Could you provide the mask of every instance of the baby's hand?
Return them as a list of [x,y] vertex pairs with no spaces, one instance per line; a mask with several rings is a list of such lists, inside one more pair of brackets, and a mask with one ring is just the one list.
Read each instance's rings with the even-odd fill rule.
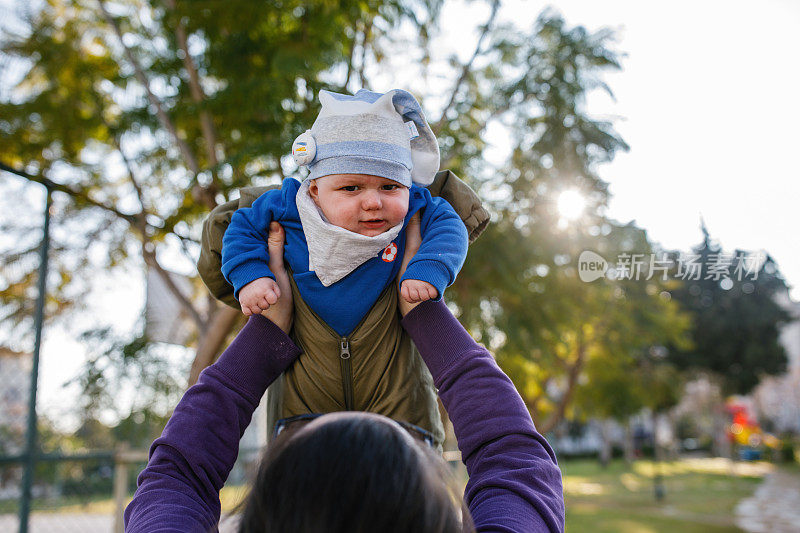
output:
[[401,295],[405,301],[412,304],[422,302],[430,299],[434,299],[438,296],[438,292],[433,285],[425,281],[410,279],[406,279],[401,284]]
[[269,309],[270,305],[277,303],[280,293],[279,287],[275,280],[265,277],[254,280],[246,285],[239,291],[239,300],[243,313],[247,316],[258,314]]

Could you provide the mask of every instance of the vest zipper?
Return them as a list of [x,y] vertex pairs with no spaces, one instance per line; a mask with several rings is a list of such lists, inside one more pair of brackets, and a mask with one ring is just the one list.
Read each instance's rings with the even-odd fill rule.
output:
[[354,406],[353,393],[353,379],[351,361],[351,357],[349,341],[347,337],[341,337],[339,342],[340,348],[340,362],[345,403],[345,410],[353,410]]
[[[353,390],[354,386],[352,372],[350,348],[348,337],[339,337],[340,353],[340,365],[342,378],[343,390],[345,398],[345,406],[346,410],[354,410],[354,394]],[[310,313],[321,323],[323,327],[333,335],[338,337],[338,333],[325,322],[309,305],[305,304]],[[368,318],[372,307],[359,322],[351,332],[351,334],[359,330]],[[393,279],[387,286],[378,297],[376,302],[382,299],[386,291],[395,290]],[[287,267],[293,288],[293,294],[299,294],[291,269]]]

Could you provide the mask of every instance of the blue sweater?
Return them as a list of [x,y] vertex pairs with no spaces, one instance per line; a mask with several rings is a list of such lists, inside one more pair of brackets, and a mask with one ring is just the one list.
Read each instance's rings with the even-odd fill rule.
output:
[[292,178],[286,178],[279,189],[268,191],[255,200],[251,207],[236,210],[223,237],[222,260],[222,274],[234,288],[234,294],[237,298],[242,287],[258,278],[274,276],[268,267],[267,241],[270,221],[277,221],[285,228],[286,238],[284,255],[304,301],[340,336],[347,336],[360,322],[386,287],[398,274],[405,247],[405,230],[409,220],[417,211],[421,211],[421,224],[422,244],[401,279],[425,280],[436,288],[441,299],[445,288],[452,284],[465,259],[468,245],[468,235],[462,220],[446,200],[432,197],[426,188],[412,185],[409,196],[409,208],[402,230],[393,242],[397,248],[395,259],[389,262],[383,260],[380,252],[339,281],[327,287],[323,286],[314,272],[308,269],[309,258],[308,247],[296,204],[296,196],[301,183]]

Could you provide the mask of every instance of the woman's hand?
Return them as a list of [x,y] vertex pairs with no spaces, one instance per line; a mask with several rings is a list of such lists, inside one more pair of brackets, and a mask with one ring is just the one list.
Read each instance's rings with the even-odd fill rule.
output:
[[276,303],[270,305],[268,309],[260,314],[269,319],[288,335],[291,328],[293,319],[293,306],[291,284],[284,265],[284,249],[285,231],[279,223],[273,221],[270,225],[268,238],[269,268],[274,275],[279,289],[279,297]]
[[415,213],[409,221],[406,230],[406,242],[404,254],[397,280],[398,284],[398,305],[401,315],[404,316],[422,302],[418,301],[412,303],[408,302],[404,296],[400,293],[400,280],[405,272],[410,261],[418,251],[422,241],[420,227],[420,218],[419,213]]

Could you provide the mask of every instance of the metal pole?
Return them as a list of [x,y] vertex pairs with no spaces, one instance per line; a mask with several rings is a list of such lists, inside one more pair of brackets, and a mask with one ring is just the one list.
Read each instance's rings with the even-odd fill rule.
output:
[[38,383],[38,371],[44,315],[44,307],[46,292],[46,281],[48,262],[49,240],[50,210],[52,202],[50,188],[46,186],[46,197],[44,217],[43,235],[40,250],[40,261],[38,285],[38,296],[35,315],[35,341],[32,359],[28,413],[28,421],[22,491],[19,514],[19,533],[27,533],[31,502],[31,492],[33,481],[37,434],[36,398]]
[[124,460],[123,454],[128,451],[128,447],[127,443],[123,443],[118,448],[114,455],[114,472],[113,493],[115,506],[113,532],[116,533],[124,533],[124,512],[128,488],[127,469],[127,464]]
[[663,501],[665,494],[662,466],[661,449],[658,437],[658,415],[654,410],[653,415],[653,427],[654,461],[653,465],[654,471],[654,495],[657,502]]

